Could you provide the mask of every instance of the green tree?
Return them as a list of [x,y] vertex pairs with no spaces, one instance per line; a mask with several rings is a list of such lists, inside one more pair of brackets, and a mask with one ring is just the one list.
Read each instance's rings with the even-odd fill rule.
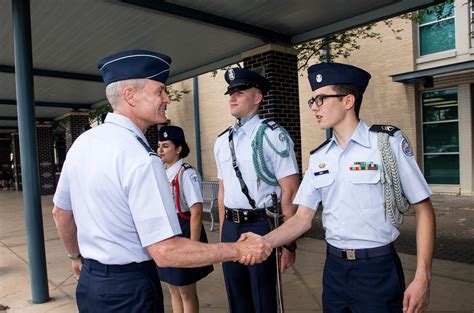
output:
[[[361,48],[359,41],[370,38],[378,40],[382,43],[382,37],[381,33],[376,31],[376,27],[378,23],[372,23],[367,25],[329,35],[323,38],[306,42],[295,46],[295,48],[298,52],[298,70],[303,70],[307,68],[310,61],[315,59],[321,62],[332,61],[340,57],[346,58],[350,56],[352,52]],[[454,0],[448,0],[440,4],[435,5],[425,9],[401,15],[400,18],[418,22],[424,15],[435,15],[439,18],[449,16],[454,7],[453,4]],[[404,30],[394,27],[393,19],[388,19],[381,22],[390,29],[397,39],[401,39],[401,32]]]

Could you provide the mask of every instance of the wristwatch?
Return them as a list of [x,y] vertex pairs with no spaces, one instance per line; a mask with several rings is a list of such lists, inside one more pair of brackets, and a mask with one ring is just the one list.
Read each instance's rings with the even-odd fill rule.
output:
[[68,258],[71,260],[76,261],[82,261],[83,258],[82,258],[81,254],[79,254],[76,256],[75,256],[68,254]]
[[284,248],[291,252],[295,252],[296,248],[297,250],[297,245],[296,243],[292,243],[292,244],[283,245]]

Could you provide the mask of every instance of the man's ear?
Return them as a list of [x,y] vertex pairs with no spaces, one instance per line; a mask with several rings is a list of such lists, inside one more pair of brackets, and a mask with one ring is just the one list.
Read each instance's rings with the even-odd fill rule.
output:
[[351,108],[355,108],[355,100],[356,100],[354,95],[350,94],[349,94],[345,97],[344,101],[344,105],[346,110],[350,110]]
[[255,92],[255,101],[258,105],[259,104],[262,102],[263,102],[263,98],[264,98],[262,93],[260,91],[256,91],[258,92]]
[[136,105],[136,93],[137,95],[136,89],[130,86],[126,86],[128,87],[123,88],[122,93],[124,100],[127,104],[133,107]]

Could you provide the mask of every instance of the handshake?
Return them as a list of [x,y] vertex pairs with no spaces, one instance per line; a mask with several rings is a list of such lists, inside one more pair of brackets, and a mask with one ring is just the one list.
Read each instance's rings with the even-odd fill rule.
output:
[[235,244],[238,250],[239,258],[235,260],[244,265],[252,265],[256,263],[260,263],[264,261],[271,255],[272,251],[272,245],[268,240],[261,236],[252,232],[248,232],[243,234]]

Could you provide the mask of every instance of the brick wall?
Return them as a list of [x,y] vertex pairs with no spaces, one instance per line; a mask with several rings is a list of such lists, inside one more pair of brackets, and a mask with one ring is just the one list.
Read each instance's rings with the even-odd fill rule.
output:
[[4,168],[8,168],[10,171],[9,167],[10,163],[11,143],[11,138],[0,138],[0,167]]
[[40,187],[40,191],[41,195],[49,195],[54,193],[55,183],[53,142],[52,129],[52,125],[37,125],[37,139],[38,159],[39,169]]
[[[261,106],[258,114],[263,118],[271,118],[276,121],[288,131],[295,144],[295,152],[300,172],[302,164],[300,120],[300,115],[298,85],[297,57],[292,50],[273,45],[268,45],[269,52],[264,50],[260,54],[258,49],[255,50],[256,54],[250,56],[244,57],[243,61],[244,67],[261,73],[271,82],[272,88]],[[253,53],[250,50],[246,55]]]
[[153,151],[156,151],[157,149],[158,135],[158,129],[157,125],[154,125],[150,127],[146,130],[145,137],[147,140],[149,145]]
[[85,125],[89,124],[89,113],[85,112],[71,112],[64,115],[65,129],[65,135],[66,147],[67,151],[69,150],[75,140],[81,133],[81,131]]
[[14,168],[13,171],[14,178],[16,186],[16,190],[21,191],[22,189],[21,168],[20,151],[19,138],[19,134],[17,133],[13,133],[11,134],[12,142],[12,151],[14,156],[13,161]]

